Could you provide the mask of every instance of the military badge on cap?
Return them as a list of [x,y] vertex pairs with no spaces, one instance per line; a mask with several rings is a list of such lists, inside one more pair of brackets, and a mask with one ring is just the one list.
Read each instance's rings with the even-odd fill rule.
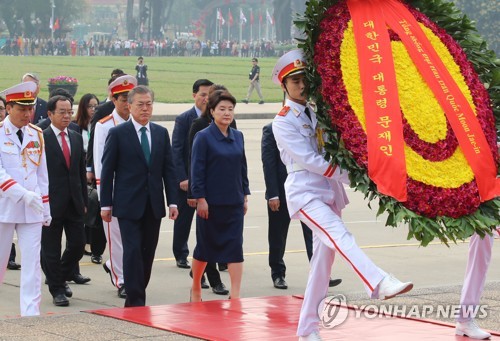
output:
[[302,49],[295,49],[285,54],[279,59],[274,68],[272,74],[272,79],[275,84],[280,85],[286,77],[292,75],[305,72],[306,64]]
[[137,86],[137,82],[136,78],[130,75],[124,75],[115,79],[108,87],[108,91],[112,96],[118,94],[128,92]]
[[7,103],[12,102],[22,105],[26,105],[27,106],[35,104],[35,98],[36,100],[35,93],[37,88],[37,84],[33,82],[29,81],[28,82],[24,82],[2,91],[0,94],[2,96],[5,98]]

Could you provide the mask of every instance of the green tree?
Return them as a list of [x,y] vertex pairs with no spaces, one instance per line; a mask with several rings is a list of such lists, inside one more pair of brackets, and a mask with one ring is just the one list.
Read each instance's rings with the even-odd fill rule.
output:
[[[52,5],[50,0],[0,0],[1,16],[5,23],[11,37],[22,35],[29,37],[39,34],[40,35],[50,36],[50,20],[52,13]],[[54,0],[54,14],[55,18],[59,18],[61,28],[68,28],[68,24],[74,19],[80,17],[85,8],[85,2],[81,1],[61,0]]]

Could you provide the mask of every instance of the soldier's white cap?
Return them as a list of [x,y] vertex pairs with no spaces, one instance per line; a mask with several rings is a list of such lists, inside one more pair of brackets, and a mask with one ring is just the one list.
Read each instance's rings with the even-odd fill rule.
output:
[[108,91],[111,96],[122,93],[128,92],[137,86],[137,82],[136,78],[130,75],[124,75],[117,78],[111,83],[110,83],[108,87]]
[[305,72],[306,63],[302,49],[295,49],[284,54],[277,62],[273,70],[272,75],[272,80],[275,84],[280,85],[286,77],[296,74],[303,73]]
[[37,89],[37,83],[30,81],[24,82],[2,91],[0,95],[5,98],[7,103],[14,102],[18,104],[27,106],[35,104],[35,93]]

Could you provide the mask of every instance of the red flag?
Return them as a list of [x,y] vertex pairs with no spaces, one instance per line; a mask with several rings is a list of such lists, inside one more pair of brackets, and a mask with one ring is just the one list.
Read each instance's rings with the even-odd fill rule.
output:
[[254,20],[253,11],[251,11],[250,16],[250,22],[252,26],[254,22]]
[[57,17],[53,26],[54,31],[60,29],[59,17],[58,19]]
[[263,20],[262,16],[262,14],[259,9],[259,22],[262,23],[262,18]]
[[229,8],[228,17],[229,26],[233,26],[233,17]]

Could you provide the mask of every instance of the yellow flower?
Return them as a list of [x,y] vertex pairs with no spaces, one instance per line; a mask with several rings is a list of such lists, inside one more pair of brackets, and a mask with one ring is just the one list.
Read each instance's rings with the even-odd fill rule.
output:
[[[446,138],[447,132],[446,115],[423,78],[418,71],[401,41],[392,41],[391,45],[394,59],[399,99],[403,114],[409,125],[422,141],[429,143],[435,143]],[[457,188],[474,180],[474,175],[460,148],[456,149],[452,156],[445,160],[436,162],[426,160],[405,144],[406,166],[409,177],[420,182],[430,185],[443,188]],[[352,21],[350,21],[344,35],[341,47],[341,69],[350,104],[363,129],[366,134],[366,122],[359,71],[359,62],[357,57],[356,46],[353,30]],[[470,91],[460,70],[447,48],[431,30],[420,23],[421,27],[474,111],[477,115]]]

